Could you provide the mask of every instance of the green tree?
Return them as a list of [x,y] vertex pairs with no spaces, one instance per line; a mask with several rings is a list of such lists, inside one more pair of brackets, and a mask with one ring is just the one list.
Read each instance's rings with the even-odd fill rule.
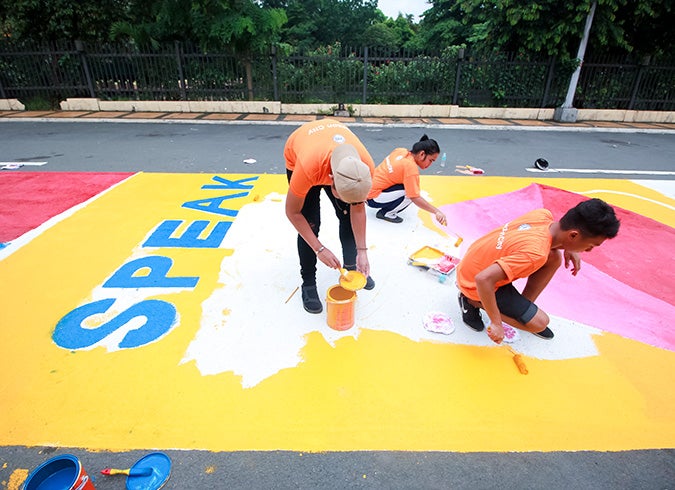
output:
[[[362,46],[364,42],[364,35],[368,28],[378,22],[384,21],[384,16],[377,8],[377,0],[288,0],[286,4],[287,23],[282,31],[282,41],[295,48],[300,50],[322,46],[327,46],[339,42],[344,46]],[[279,1],[273,3],[279,6]]]
[[[444,43],[448,45],[463,43],[489,50],[514,51],[571,57],[575,55],[583,30],[586,16],[593,0],[577,0],[570,2],[558,0],[458,0],[436,0],[425,15],[420,27],[425,40],[436,47]],[[672,49],[673,32],[670,26],[673,16],[673,0],[642,0],[638,2],[627,0],[598,0],[589,46],[589,52],[618,53],[641,51],[648,54]],[[660,46],[653,42],[654,25]]]
[[109,28],[112,22],[122,18],[127,2],[123,0],[108,0],[104,2],[96,0],[11,0],[1,0],[0,5],[0,25],[3,37],[9,38],[19,41],[30,41],[38,43],[49,43],[61,40],[70,40],[79,39],[84,41],[93,42],[107,39]]

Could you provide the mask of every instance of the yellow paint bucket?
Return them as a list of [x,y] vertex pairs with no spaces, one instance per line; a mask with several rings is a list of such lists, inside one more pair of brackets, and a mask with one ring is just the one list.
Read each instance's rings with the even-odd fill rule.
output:
[[327,305],[327,323],[329,327],[335,330],[342,331],[347,330],[353,326],[355,321],[355,310],[356,292],[348,290],[339,285],[335,285],[328,288],[326,301]]

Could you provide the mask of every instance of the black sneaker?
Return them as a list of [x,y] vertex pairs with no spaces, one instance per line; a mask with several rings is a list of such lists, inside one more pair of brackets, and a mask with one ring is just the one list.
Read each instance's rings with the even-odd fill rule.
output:
[[316,285],[310,285],[308,286],[302,286],[302,298],[304,309],[308,312],[314,314],[322,313],[323,309],[322,304],[319,298],[317,290]]
[[539,332],[531,332],[536,336],[546,340],[549,340],[554,338],[554,333],[547,326],[543,331]]
[[402,218],[398,216],[396,216],[393,218],[386,216],[386,214],[382,211],[384,210],[380,210],[376,213],[376,217],[383,220],[393,223],[399,223],[404,222]]
[[464,323],[476,332],[480,332],[484,330],[485,326],[480,313],[480,309],[470,304],[467,298],[460,292],[458,298],[459,303],[462,313],[462,319]]

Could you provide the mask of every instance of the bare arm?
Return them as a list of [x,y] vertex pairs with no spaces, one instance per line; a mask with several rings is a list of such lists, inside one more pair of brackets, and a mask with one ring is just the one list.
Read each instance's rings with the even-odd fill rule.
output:
[[497,263],[493,263],[485,269],[478,273],[475,278],[477,289],[483,308],[490,319],[490,325],[488,328],[488,336],[494,341],[499,343],[503,340],[504,334],[502,323],[502,318],[496,302],[495,289],[497,282],[507,279],[507,276],[503,269]]
[[301,213],[304,202],[304,198],[298,197],[289,190],[287,194],[285,208],[287,217],[300,235],[311,248],[316,252],[322,250],[317,255],[320,261],[329,267],[336,269],[341,268],[341,263],[333,253],[325,247],[321,250],[323,246],[316,235],[315,235],[306,219]]
[[357,269],[368,277],[370,268],[367,252],[366,231],[366,218],[365,203],[353,204],[350,208],[350,220],[355,239],[357,250]]
[[424,210],[430,212],[428,213],[434,214],[436,219],[440,224],[445,226],[447,223],[447,219],[444,213],[443,213],[421,196],[415,198],[411,198],[411,200],[415,205]]

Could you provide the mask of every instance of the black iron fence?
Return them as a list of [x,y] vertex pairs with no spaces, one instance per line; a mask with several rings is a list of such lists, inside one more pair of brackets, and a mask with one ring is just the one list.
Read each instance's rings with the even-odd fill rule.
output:
[[[479,55],[455,47],[440,53],[385,52],[367,48],[352,49],[334,45],[301,54],[283,54],[272,50],[269,55],[247,58],[228,53],[206,53],[192,45],[178,42],[153,49],[140,49],[127,46],[86,46],[79,42],[65,43],[48,48],[30,49],[4,41],[0,43],[0,98],[18,98],[29,106],[33,100],[53,105],[69,97],[90,97],[108,100],[278,100],[284,103],[373,104],[457,104],[462,106],[509,107],[558,107],[564,101],[571,73],[577,65],[574,61],[561,62],[555,59],[531,59],[508,53]],[[662,60],[598,59],[588,58],[583,65],[574,103],[576,108],[675,110],[675,62]]]

